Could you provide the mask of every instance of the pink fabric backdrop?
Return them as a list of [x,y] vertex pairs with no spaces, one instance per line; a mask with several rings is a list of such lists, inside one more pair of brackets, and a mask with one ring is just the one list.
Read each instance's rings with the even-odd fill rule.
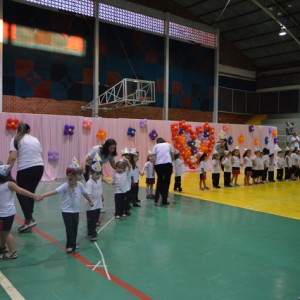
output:
[[[103,143],[95,137],[97,132],[102,127],[107,133],[106,138],[114,138],[117,142],[118,159],[120,157],[122,149],[126,147],[136,147],[140,154],[139,168],[142,169],[146,161],[148,150],[152,150],[155,142],[150,139],[148,134],[154,129],[166,140],[171,142],[171,131],[170,124],[178,121],[147,120],[147,128],[140,128],[140,120],[134,119],[119,119],[91,118],[93,122],[90,130],[88,131],[82,128],[84,117],[72,116],[41,115],[37,114],[7,113],[0,113],[1,136],[0,153],[0,159],[5,163],[7,162],[9,146],[11,138],[15,135],[16,131],[6,129],[6,122],[8,118],[17,118],[29,124],[31,128],[31,134],[39,139],[42,145],[45,167],[45,171],[42,180],[49,181],[65,177],[65,170],[74,156],[81,162],[92,146]],[[227,136],[233,136],[234,142],[230,147],[231,150],[238,144],[243,154],[243,148],[254,149],[254,138],[258,138],[259,142],[259,147],[265,147],[265,136],[269,136],[269,142],[268,146],[272,151],[274,148],[273,138],[269,131],[269,126],[254,126],[255,131],[249,134],[248,125],[230,125]],[[48,150],[57,150],[60,157],[58,162],[48,162]],[[65,136],[63,132],[65,124],[70,124],[75,126],[74,136]],[[219,141],[219,133],[222,129],[222,124],[209,123],[215,130],[215,140]],[[104,167],[104,175],[112,175],[113,171],[108,162]],[[128,127],[132,127],[136,129],[135,137],[127,137],[127,131]],[[203,122],[186,122],[194,128],[203,124]],[[238,135],[243,134],[245,140],[243,144],[238,143]],[[14,166],[12,174],[16,175],[16,167]]]

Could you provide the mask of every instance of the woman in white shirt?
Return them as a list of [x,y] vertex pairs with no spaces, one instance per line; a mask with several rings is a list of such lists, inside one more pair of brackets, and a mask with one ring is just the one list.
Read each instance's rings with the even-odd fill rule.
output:
[[[44,169],[44,165],[42,155],[42,151],[40,143],[38,139],[30,135],[30,126],[26,123],[20,122],[18,126],[17,134],[11,141],[9,151],[9,156],[7,164],[13,165],[17,160],[17,172],[16,179],[20,187],[34,193],[38,184],[42,177]],[[25,221],[23,225],[17,229],[20,232],[25,232],[37,224],[33,217],[34,205],[34,201],[32,198],[22,195],[16,194],[24,215]]]
[[157,144],[154,147],[152,153],[155,157],[155,170],[157,174],[157,182],[154,203],[157,204],[159,199],[160,194],[162,197],[162,205],[167,205],[169,204],[168,200],[168,196],[171,176],[173,171],[173,167],[172,162],[174,159],[173,147],[162,138],[160,136],[156,141]]

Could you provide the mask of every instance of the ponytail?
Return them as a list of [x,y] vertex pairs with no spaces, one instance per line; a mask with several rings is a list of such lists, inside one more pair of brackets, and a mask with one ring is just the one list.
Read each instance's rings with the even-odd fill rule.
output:
[[26,135],[24,134],[28,134],[30,130],[30,126],[26,123],[20,122],[18,125],[17,133],[14,139],[14,146],[18,151],[19,149],[19,143],[21,139]]

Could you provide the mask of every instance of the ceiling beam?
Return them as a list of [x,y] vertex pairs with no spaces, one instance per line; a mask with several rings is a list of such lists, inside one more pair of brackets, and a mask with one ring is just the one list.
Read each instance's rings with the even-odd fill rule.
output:
[[263,6],[256,0],[250,0],[264,12],[274,20],[280,27],[285,26],[286,28],[286,32],[293,38],[296,43],[300,46],[300,42],[298,38],[282,23],[267,9]]
[[287,55],[297,53],[298,53],[300,52],[296,50],[294,51],[289,51],[278,53],[273,54],[269,55],[260,56],[256,57],[250,57],[251,60],[255,60],[255,61],[268,58],[273,57],[277,57],[283,55]]

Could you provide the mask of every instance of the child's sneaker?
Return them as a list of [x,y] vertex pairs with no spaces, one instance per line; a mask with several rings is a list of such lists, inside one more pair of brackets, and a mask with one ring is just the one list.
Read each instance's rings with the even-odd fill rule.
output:
[[120,219],[120,216],[118,215],[114,217],[116,218],[114,219]]
[[209,187],[205,186],[204,188],[205,190],[209,190]]
[[66,247],[66,252],[69,253],[71,253],[75,251],[72,247],[68,247],[67,249]]
[[37,225],[36,221],[33,219],[29,221],[25,221],[25,222],[22,226],[18,228],[18,230],[20,233],[25,232],[29,229],[30,229],[35,226]]
[[97,235],[93,235],[90,237],[90,241],[94,242],[97,241]]
[[200,190],[204,191],[204,188],[200,187]]

